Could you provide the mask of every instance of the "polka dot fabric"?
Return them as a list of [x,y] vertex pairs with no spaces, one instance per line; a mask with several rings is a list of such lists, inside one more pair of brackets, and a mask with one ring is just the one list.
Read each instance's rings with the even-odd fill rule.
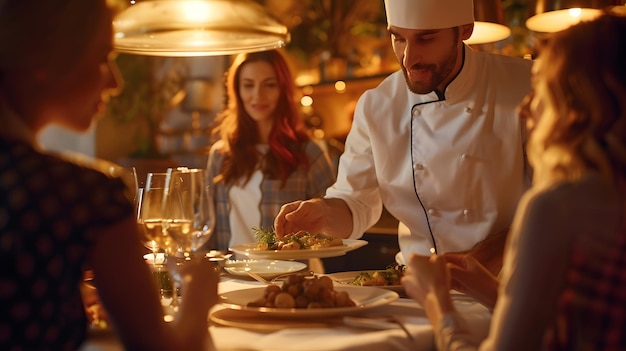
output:
[[79,290],[79,284],[88,253],[95,239],[89,234],[92,229],[111,224],[133,215],[133,208],[127,197],[126,188],[121,180],[108,177],[100,172],[51,155],[41,154],[28,145],[20,142],[0,140],[0,236],[0,350],[75,350],[85,338],[87,323]]

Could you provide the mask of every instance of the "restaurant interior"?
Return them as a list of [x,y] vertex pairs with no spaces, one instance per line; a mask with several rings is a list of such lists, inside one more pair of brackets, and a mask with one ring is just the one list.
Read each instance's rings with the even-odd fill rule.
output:
[[[211,12],[221,14],[203,24],[211,33],[198,37],[194,27],[183,31],[176,27],[177,36],[169,36],[162,27],[187,21],[175,8],[186,1],[134,1],[118,0],[120,12],[116,21],[118,31],[127,31],[125,41],[116,42],[119,53],[117,61],[125,81],[125,89],[121,95],[112,98],[105,114],[87,134],[76,134],[52,127],[42,133],[40,142],[47,148],[75,151],[137,168],[140,179],[148,172],[162,171],[172,167],[205,168],[207,153],[213,141],[210,131],[215,117],[224,106],[224,73],[236,52],[280,48],[289,60],[300,96],[302,116],[314,137],[326,141],[339,155],[351,124],[352,109],[362,92],[375,86],[399,67],[390,45],[385,20],[383,0],[305,0],[212,1],[221,7]],[[623,0],[474,0],[476,24],[474,34],[467,42],[473,49],[532,59],[534,39],[593,15],[603,8],[612,7],[626,9]],[[363,237],[372,244],[342,257],[325,259],[325,270],[334,271],[383,268],[392,262],[397,250],[397,221],[384,210],[381,219]],[[132,37],[133,31],[165,31],[162,36],[150,35],[150,42],[141,42],[141,36]],[[151,8],[152,3],[172,4],[172,8]],[[201,38],[202,44],[184,42],[189,38]],[[150,19],[142,22],[133,17]]]
[[[119,54],[117,61],[125,81],[124,92],[110,101],[105,114],[88,134],[75,134],[53,127],[42,133],[40,143],[50,149],[76,151],[137,169],[140,182],[147,172],[159,172],[175,167],[205,168],[208,151],[214,140],[211,134],[214,119],[225,105],[224,74],[234,55],[240,52],[280,48],[291,65],[300,97],[302,115],[313,136],[341,150],[352,121],[352,108],[362,93],[378,84],[389,74],[400,68],[389,43],[382,0],[218,0],[188,1],[120,0],[120,11],[114,23]],[[306,318],[269,321],[250,314],[237,319],[229,310],[212,318],[217,325],[241,327],[225,330],[211,327],[219,350],[236,350],[279,349],[289,350],[284,340],[301,342],[299,350],[376,349],[381,345],[406,347],[405,337],[420,350],[434,349],[423,312],[412,314],[415,309],[408,301],[396,302],[385,310],[385,317],[396,316],[380,334],[356,332],[334,334],[337,325],[334,319],[312,324]],[[626,14],[626,0],[474,0],[476,24],[475,34],[466,43],[475,50],[533,59],[533,44],[537,38],[562,29],[583,19],[592,17],[608,6]],[[336,257],[322,258],[325,273],[384,269],[394,262],[394,256],[399,250],[397,240],[398,221],[384,210],[381,219],[361,238],[369,244]],[[489,321],[483,307],[460,300],[459,306],[468,316],[476,317],[474,328],[486,328]],[[205,3],[215,7],[212,18],[194,18],[180,9],[186,2]],[[116,349],[96,336],[82,350],[87,351]],[[308,328],[304,341],[299,333],[269,335],[291,327]],[[234,290],[248,285],[227,281]],[[324,347],[315,339],[325,337]],[[412,325],[409,332],[403,324]],[[254,346],[243,344],[259,342]]]

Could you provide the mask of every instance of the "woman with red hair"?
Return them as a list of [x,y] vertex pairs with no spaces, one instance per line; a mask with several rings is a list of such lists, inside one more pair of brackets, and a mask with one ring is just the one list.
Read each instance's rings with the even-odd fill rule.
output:
[[215,183],[215,196],[217,217],[215,241],[215,248],[225,250],[232,246],[256,241],[252,228],[270,229],[282,204],[297,200],[321,196],[336,178],[328,156],[319,144],[312,140],[306,130],[296,100],[296,92],[289,66],[281,53],[275,50],[261,52],[241,54],[236,57],[228,71],[226,85],[228,97],[227,106],[217,119],[217,125],[212,132],[220,137],[210,150],[207,168],[210,179]]

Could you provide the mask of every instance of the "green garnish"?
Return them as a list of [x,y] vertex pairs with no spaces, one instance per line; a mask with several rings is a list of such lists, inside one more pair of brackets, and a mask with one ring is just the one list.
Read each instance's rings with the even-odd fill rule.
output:
[[277,240],[276,234],[274,230],[270,228],[270,229],[259,228],[253,227],[252,230],[254,231],[256,240],[260,243],[265,243],[269,245],[267,246],[271,246],[275,244]]
[[404,266],[393,264],[388,266],[385,270],[378,270],[371,272],[364,271],[358,274],[349,284],[354,285],[360,286],[367,285],[382,285],[381,282],[387,282],[383,285],[397,285],[401,284],[400,281],[404,273]]
[[[254,227],[252,228],[257,242],[257,249],[262,250],[281,250],[285,247],[289,246],[289,249],[308,249],[332,246],[341,245],[342,243],[341,239],[326,236],[320,233],[315,235],[313,235],[308,232],[304,231],[288,234],[281,238],[277,238],[276,234],[273,228],[267,229]],[[297,245],[288,245],[295,243]]]

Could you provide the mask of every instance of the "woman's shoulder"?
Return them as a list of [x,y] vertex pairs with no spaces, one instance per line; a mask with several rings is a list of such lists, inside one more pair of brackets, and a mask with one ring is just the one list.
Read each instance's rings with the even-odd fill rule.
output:
[[[11,148],[3,150],[3,155],[10,160],[10,164],[0,163],[0,171],[2,175],[14,180],[11,187],[2,190],[13,191],[18,188],[31,199],[33,206],[60,208],[69,216],[73,213],[89,214],[90,219],[83,218],[86,222],[99,223],[115,220],[132,213],[131,195],[122,179],[112,175],[110,167],[120,167],[110,162],[75,154],[42,152],[27,145],[11,144]],[[44,197],[48,201],[41,201]]]
[[225,141],[220,139],[214,142],[209,149],[209,153],[215,153],[220,152],[224,149],[226,145]]
[[622,203],[624,195],[619,192],[613,183],[594,172],[576,181],[566,181],[555,184],[545,189],[537,190],[531,189],[526,195],[527,220],[541,222],[543,226],[552,226],[571,233],[584,231],[589,229],[613,226],[620,217],[622,209]]
[[209,149],[208,156],[208,162],[207,167],[215,166],[220,165],[224,156],[224,152],[226,144],[223,140],[219,140],[213,143]]
[[10,161],[12,170],[21,173],[27,177],[29,172],[34,174],[45,171],[45,173],[49,178],[73,176],[90,177],[106,177],[106,174],[111,174],[112,170],[119,166],[109,161],[71,152],[51,152],[41,151],[27,144],[20,142],[5,141],[3,145],[5,153],[5,158]]
[[575,209],[577,208],[586,209],[590,207],[594,208],[602,204],[609,206],[618,205],[619,193],[613,183],[597,173],[591,173],[576,181],[565,181],[557,183],[543,191],[537,193],[535,197],[537,201],[549,206],[558,203],[563,208]]
[[78,172],[100,174],[104,176],[116,174],[116,170],[122,166],[104,159],[91,157],[81,154],[70,152],[64,152],[52,154],[50,155],[60,163],[66,163],[68,167],[74,168]]
[[323,144],[323,141],[315,139],[311,139],[303,142],[305,152],[310,156],[313,155],[317,155],[322,154],[325,152],[325,148]]

